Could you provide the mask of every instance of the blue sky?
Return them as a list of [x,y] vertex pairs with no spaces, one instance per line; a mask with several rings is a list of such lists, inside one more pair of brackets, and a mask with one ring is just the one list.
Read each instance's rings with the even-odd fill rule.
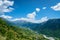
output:
[[[36,20],[43,19],[44,17],[49,19],[53,19],[53,18],[60,18],[60,0],[10,0],[10,1],[14,1],[14,3],[12,2],[10,4],[14,4],[12,6],[9,6],[13,8],[10,8],[11,9],[14,8],[14,10],[12,11],[11,10],[8,10],[12,12],[4,12],[4,15],[2,16],[7,15],[13,17],[13,20],[14,18],[23,18],[24,19],[25,18],[26,20],[27,16],[28,16],[28,18],[32,18],[33,17],[33,18],[35,18]],[[39,12],[36,10],[37,9],[39,10]],[[34,12],[36,12],[34,13]],[[6,1],[6,0],[5,0]],[[7,1],[8,1],[8,0]],[[57,6],[57,7],[56,7]],[[29,16],[28,15],[29,15]],[[31,17],[32,16],[32,17]]]
[[[26,17],[27,14],[32,12],[35,11],[36,8],[40,8],[41,9],[39,13],[37,14],[36,18],[38,19],[42,17],[47,16],[49,18],[60,18],[60,11],[56,11],[51,9],[50,7],[55,5],[60,2],[60,0],[13,0],[14,2],[14,7],[13,5],[14,10],[10,13],[5,13],[7,14],[17,18],[18,17]],[[44,10],[42,8],[44,7],[48,7]]]

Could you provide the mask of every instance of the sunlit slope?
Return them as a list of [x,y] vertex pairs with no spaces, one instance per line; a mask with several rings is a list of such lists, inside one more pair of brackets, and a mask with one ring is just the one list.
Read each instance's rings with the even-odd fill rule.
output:
[[43,35],[40,35],[31,30],[24,28],[20,28],[13,26],[8,25],[5,20],[4,22],[4,20],[5,19],[0,18],[0,40],[48,40],[44,38]]

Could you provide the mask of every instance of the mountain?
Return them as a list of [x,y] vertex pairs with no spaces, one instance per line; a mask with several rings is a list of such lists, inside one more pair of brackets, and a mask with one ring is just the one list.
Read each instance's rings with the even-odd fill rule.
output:
[[22,28],[10,25],[9,23],[8,25],[8,21],[1,18],[0,19],[0,40],[47,40],[49,39],[44,38],[42,34],[39,34],[31,30],[26,28]]
[[27,28],[31,28],[29,29],[35,28],[35,26],[39,25],[37,23],[33,23],[22,20],[18,20],[20,21],[15,21],[11,22],[11,25],[19,26],[22,27],[20,26]]
[[[53,37],[57,37],[60,38],[59,34],[60,35],[60,19],[50,19],[50,20],[48,20],[47,22],[44,23],[42,23],[40,25],[38,25],[34,28],[35,31],[38,31],[38,32],[46,35],[48,35]],[[41,25],[42,24],[42,25]]]
[[20,21],[16,22],[18,21],[13,22],[14,25],[20,26],[27,27],[39,33],[44,34],[49,36],[56,37],[60,38],[59,34],[60,36],[60,19],[51,19],[47,21],[42,23],[32,23],[24,21]]

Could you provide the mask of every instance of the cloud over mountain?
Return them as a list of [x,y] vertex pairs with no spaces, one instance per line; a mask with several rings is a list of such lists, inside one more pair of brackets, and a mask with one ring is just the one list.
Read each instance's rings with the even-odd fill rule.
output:
[[13,17],[6,15],[1,15],[0,17],[7,19],[11,19]]
[[[36,16],[40,10],[40,8],[36,8],[35,11],[32,12],[27,14],[25,18],[24,17],[20,18],[18,18],[12,19],[12,17],[10,16],[4,15],[5,12],[10,12],[14,9],[13,8],[9,6],[13,6],[14,2],[15,1],[4,0],[0,0],[0,14],[4,14],[0,16],[1,17],[5,18],[6,19],[11,19],[12,22],[13,21],[24,20],[25,21],[35,23],[39,23],[49,20],[47,19],[49,18],[45,17],[40,18],[42,19],[36,20]],[[45,8],[44,7],[44,9],[45,9]]]
[[45,17],[40,18],[42,19],[36,20],[36,15],[39,13],[36,13],[40,11],[40,8],[36,8],[36,11],[32,12],[33,13],[29,13],[25,16],[28,16],[26,18],[22,17],[24,18],[17,18],[10,21],[17,21],[21,20],[34,23],[41,23],[47,21],[48,19],[49,18]]

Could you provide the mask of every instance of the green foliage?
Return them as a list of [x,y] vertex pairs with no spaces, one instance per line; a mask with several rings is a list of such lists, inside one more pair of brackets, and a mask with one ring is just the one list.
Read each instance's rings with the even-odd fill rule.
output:
[[4,21],[1,17],[0,20],[0,40],[48,40],[46,39],[41,35],[38,34],[31,30],[25,28],[21,28],[13,26],[8,25],[6,22],[7,21]]

